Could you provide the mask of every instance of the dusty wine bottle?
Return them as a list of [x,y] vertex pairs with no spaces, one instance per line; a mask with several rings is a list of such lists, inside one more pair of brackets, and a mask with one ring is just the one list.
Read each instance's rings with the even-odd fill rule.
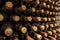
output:
[[44,16],[43,21],[47,21],[47,18],[45,17]]
[[52,35],[52,32],[51,31],[47,31],[48,36],[49,35]]
[[53,15],[55,15],[56,14],[53,10]]
[[40,6],[46,8],[46,3],[45,2],[41,2]]
[[22,25],[18,27],[20,28],[19,29],[23,34],[27,33],[27,28]]
[[52,1],[52,4],[55,5],[55,1]]
[[39,14],[43,14],[45,12],[44,9],[40,9],[42,10],[36,10],[36,13]]
[[32,21],[32,17],[30,16],[26,17],[24,17],[24,20],[27,21],[31,22]]
[[51,36],[49,36],[50,40],[55,40],[57,39]]
[[46,24],[45,25],[45,31],[47,31],[49,27],[48,23]]
[[10,16],[11,20],[16,22],[20,21],[21,17],[20,19],[20,16],[16,15],[12,15]]
[[51,18],[49,16],[48,21],[51,21]]
[[60,33],[60,28],[56,29],[56,32],[59,33]]
[[40,4],[40,1],[39,0],[35,0],[33,3],[33,5],[37,5],[36,6]]
[[47,5],[47,8],[50,9],[50,5]]
[[38,26],[39,30],[45,30],[45,26],[44,25],[40,25]]
[[26,36],[26,40],[35,40],[33,38],[28,35]]
[[54,10],[57,11],[58,11],[58,7],[54,7]]
[[32,7],[26,11],[30,12],[28,13],[33,13],[37,10],[33,7]]
[[52,15],[53,15],[53,12],[50,11],[49,14]]
[[49,12],[49,10],[47,10],[46,9],[45,14],[50,15]]
[[37,32],[38,30],[37,26],[34,24],[30,25],[32,24],[28,23],[24,25],[26,25],[28,29],[28,30],[33,32]]
[[31,30],[32,30],[36,32],[38,31],[38,30],[37,26],[31,26]]
[[53,16],[52,21],[56,21],[56,18],[54,17]]
[[49,24],[52,29],[54,26],[53,24],[52,24],[53,23]]
[[6,17],[7,16],[2,13],[0,13],[0,22],[5,21]]
[[33,17],[33,21],[37,22],[41,21],[41,17]]
[[2,25],[2,29],[1,30],[3,34],[4,32],[4,35],[8,36],[12,36],[13,32],[12,26],[13,27],[9,22],[7,23],[6,23]]
[[26,10],[26,8],[27,10],[26,5],[22,5],[17,9],[21,12],[22,12]]
[[47,37],[49,35],[45,32],[41,32],[41,34],[43,37]]
[[5,7],[7,10],[11,10],[13,7],[13,3],[11,1],[7,1],[5,4]]
[[41,40],[42,39],[42,35],[36,33],[34,34],[36,38],[36,40]]
[[10,28],[7,28],[5,31],[5,35],[7,36],[11,36],[13,32],[14,31]]
[[56,31],[56,30],[52,30],[52,31],[55,35]]
[[2,8],[2,12],[7,13],[9,13],[13,12],[13,2],[11,1],[6,1],[4,6]]

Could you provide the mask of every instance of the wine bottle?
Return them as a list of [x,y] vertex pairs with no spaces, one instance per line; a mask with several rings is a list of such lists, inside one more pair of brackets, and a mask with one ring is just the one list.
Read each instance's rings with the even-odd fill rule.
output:
[[9,10],[13,8],[13,3],[11,1],[7,1],[5,4],[6,9]]
[[47,5],[46,8],[50,9],[50,5]]
[[49,23],[45,24],[45,30],[47,31],[49,27],[49,24],[47,24]]
[[39,30],[45,30],[45,26],[43,25],[38,25]]
[[54,15],[57,13],[53,12],[53,16]]
[[[7,1],[4,6],[2,7],[3,12],[8,12],[8,13],[13,11],[13,2],[12,1]],[[10,11],[8,12],[8,11]]]
[[54,10],[57,11],[58,11],[58,7],[54,7]]
[[18,10],[21,12],[25,11],[27,9],[26,5],[21,5],[22,6],[18,7]]
[[33,3],[33,5],[37,5],[36,6],[40,4],[40,1],[39,0],[35,0]]
[[37,40],[41,40],[42,39],[42,35],[36,33],[34,34],[36,39]]
[[49,16],[48,21],[51,21],[51,18]]
[[24,21],[28,21],[31,22],[32,21],[32,17],[30,16],[26,17],[24,17]]
[[60,33],[60,28],[57,28],[56,31],[58,33]]
[[55,1],[52,1],[52,4],[55,5]]
[[13,26],[8,22],[4,24],[3,24],[1,29],[2,33],[3,34],[7,36],[12,36],[13,32],[13,28],[12,30]]
[[33,17],[33,21],[37,22],[41,21],[41,17]]
[[45,14],[50,15],[49,12],[51,11],[47,10],[46,9]]
[[44,9],[40,9],[42,10],[36,10],[36,13],[39,14],[44,14],[45,10],[44,12]]
[[33,13],[37,10],[33,7],[32,7],[27,10],[29,13]]
[[37,26],[33,26],[35,25],[31,26],[31,30],[35,32],[39,31],[38,30]]
[[27,28],[22,25],[20,25],[19,28],[20,32],[24,34],[27,32]]
[[40,6],[44,8],[46,8],[46,6],[47,6],[45,2],[41,2]]
[[52,28],[55,26],[51,23],[50,26]]
[[44,16],[43,21],[45,21],[46,23],[47,20],[46,16],[45,18]]
[[55,34],[57,35],[57,38],[55,39],[60,40],[60,34],[59,33]]
[[54,17],[53,16],[52,21],[56,21],[56,18]]
[[11,15],[10,17],[11,19],[9,20],[17,22],[20,21],[21,17],[20,19],[20,16],[16,15]]
[[27,26],[28,30],[34,32],[38,32],[38,29],[36,25],[34,24],[26,23],[25,26]]
[[50,5],[52,4],[52,0],[46,0],[43,2],[45,2]]
[[0,13],[0,22],[6,21],[6,15],[2,13]]
[[55,34],[53,34],[52,37],[57,38],[57,35]]
[[57,40],[57,39],[51,36],[49,36],[50,40]]
[[49,14],[52,15],[53,15],[53,12],[50,11]]
[[54,15],[58,16],[58,14],[59,13],[55,12],[56,14]]
[[52,35],[52,32],[51,31],[47,31],[48,36],[49,35]]
[[32,37],[27,34],[26,36],[26,40],[34,40]]
[[52,31],[55,35],[56,31],[56,30],[52,30]]
[[47,37],[49,35],[45,32],[41,32],[41,34],[43,37]]

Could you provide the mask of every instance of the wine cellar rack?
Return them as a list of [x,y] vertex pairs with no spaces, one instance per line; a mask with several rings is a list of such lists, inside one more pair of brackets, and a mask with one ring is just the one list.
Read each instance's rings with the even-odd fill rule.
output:
[[59,15],[58,11],[59,13],[60,11],[58,7],[59,7],[59,2],[58,4],[59,0],[0,0],[0,40],[60,40],[60,23],[56,22],[56,21],[60,20],[60,18],[59,17],[55,17]]

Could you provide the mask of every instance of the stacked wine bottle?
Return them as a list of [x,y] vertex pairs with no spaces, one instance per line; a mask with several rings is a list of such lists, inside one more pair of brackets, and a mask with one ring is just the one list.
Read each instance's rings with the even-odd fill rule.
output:
[[60,24],[55,22],[58,20],[60,20],[60,18],[56,18],[57,14],[58,16],[58,10],[59,12],[58,7],[58,3],[56,3],[60,0],[0,0],[0,40],[60,40]]

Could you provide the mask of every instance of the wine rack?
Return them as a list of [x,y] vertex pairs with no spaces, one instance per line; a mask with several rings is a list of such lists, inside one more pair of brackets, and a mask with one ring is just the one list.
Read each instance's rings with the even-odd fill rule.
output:
[[56,18],[56,16],[60,15],[58,14],[59,10],[58,7],[60,6],[58,4],[59,0],[0,0],[0,40],[60,40],[60,23],[56,23],[57,20],[60,20],[60,18]]

